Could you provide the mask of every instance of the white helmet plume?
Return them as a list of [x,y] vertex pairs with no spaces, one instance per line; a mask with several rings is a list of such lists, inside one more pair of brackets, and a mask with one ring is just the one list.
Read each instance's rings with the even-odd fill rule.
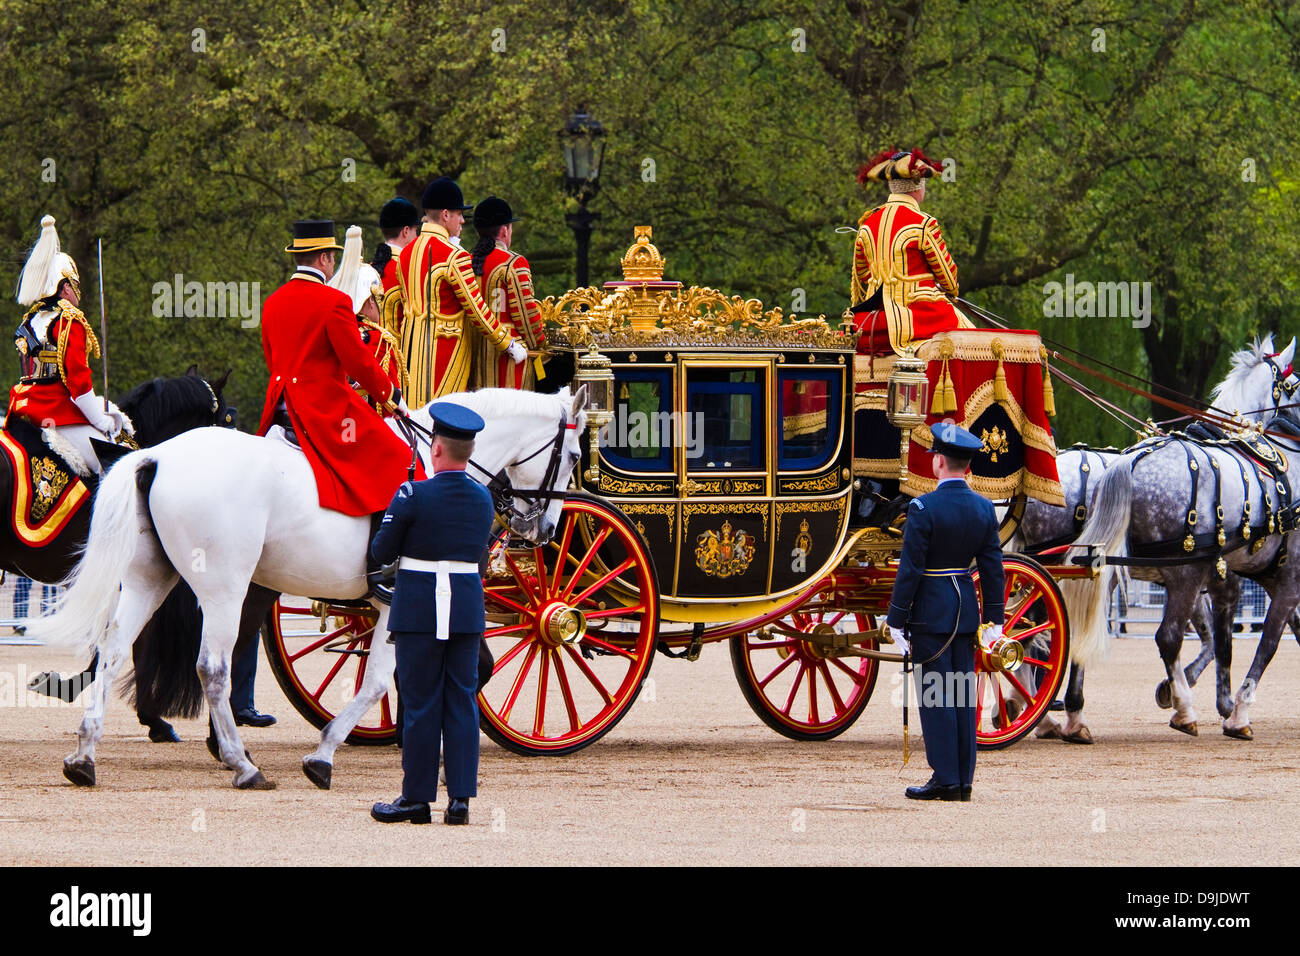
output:
[[55,293],[63,279],[79,280],[77,268],[71,257],[61,251],[54,217],[47,215],[41,219],[42,232],[21,273],[17,291],[17,300],[20,305],[29,306]]
[[327,284],[344,292],[353,299],[362,258],[362,227],[352,224],[347,230],[343,249],[336,270]]

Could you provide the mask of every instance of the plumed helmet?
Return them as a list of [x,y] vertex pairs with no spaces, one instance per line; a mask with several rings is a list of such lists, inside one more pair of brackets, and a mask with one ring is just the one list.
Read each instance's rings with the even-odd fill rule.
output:
[[61,282],[66,279],[79,284],[79,273],[74,260],[61,250],[54,217],[47,215],[41,219],[41,234],[31,252],[20,276],[17,293],[17,300],[20,305],[30,306],[55,294]]

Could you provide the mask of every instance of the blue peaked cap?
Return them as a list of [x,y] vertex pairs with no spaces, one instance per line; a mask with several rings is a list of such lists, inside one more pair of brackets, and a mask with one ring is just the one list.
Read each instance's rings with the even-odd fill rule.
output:
[[942,422],[932,427],[933,442],[930,450],[934,453],[944,454],[960,458],[969,458],[983,448],[983,442],[967,430],[951,422]]
[[428,407],[433,421],[435,434],[455,439],[473,439],[477,433],[485,427],[485,423],[481,416],[472,410],[455,403],[442,401],[434,403]]

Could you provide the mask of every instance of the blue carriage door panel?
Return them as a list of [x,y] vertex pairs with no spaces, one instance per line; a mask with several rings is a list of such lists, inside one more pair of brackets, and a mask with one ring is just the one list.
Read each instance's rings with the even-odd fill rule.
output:
[[673,472],[673,446],[684,439],[676,433],[672,404],[673,398],[673,372],[671,368],[645,368],[633,369],[618,367],[615,371],[614,395],[614,418],[601,435],[601,457],[616,469],[636,474]]
[[686,384],[687,419],[684,423],[686,471],[694,473],[767,471],[764,402],[766,379],[766,368],[733,368],[688,367]]
[[782,473],[817,470],[830,464],[838,447],[843,420],[842,409],[842,369],[783,369],[778,372],[778,435],[779,439],[778,470]]

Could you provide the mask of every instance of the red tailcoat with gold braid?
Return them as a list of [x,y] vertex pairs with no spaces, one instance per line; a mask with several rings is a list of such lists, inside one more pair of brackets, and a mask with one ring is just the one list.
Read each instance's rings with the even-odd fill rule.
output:
[[[20,382],[11,388],[7,414],[26,418],[41,427],[90,424],[72,399],[91,391],[93,387],[88,351],[95,356],[100,355],[98,342],[83,313],[61,298],[53,308],[32,309],[19,327],[16,344],[20,354]],[[51,311],[55,312],[42,335],[35,334],[33,320]],[[39,347],[33,347],[32,342],[40,342]]]
[[369,348],[361,342],[349,295],[327,286],[309,272],[299,272],[267,298],[263,309],[262,338],[270,380],[258,433],[264,435],[273,424],[278,403],[283,399],[300,443],[315,475],[320,506],[358,517],[384,510],[398,487],[406,480],[411,451],[348,383],[349,375],[372,399],[389,400],[394,388]]
[[928,339],[940,331],[975,327],[947,299],[958,294],[957,270],[935,219],[922,212],[910,194],[892,194],[884,204],[864,214],[856,237],[850,299],[855,304],[869,299],[878,289],[881,294],[881,310],[858,314],[854,322],[864,332],[859,341],[859,351],[869,352],[900,351],[917,341]]
[[[545,335],[540,306],[535,300],[528,261],[521,255],[511,252],[504,243],[499,242],[484,260],[483,273],[479,278],[483,299],[500,323],[508,329],[514,338],[521,340],[532,353],[544,347]],[[488,347],[481,363],[480,386],[485,387],[511,387],[519,389],[532,384],[533,374],[531,360],[516,364],[507,356]]]
[[402,294],[398,280],[400,250],[394,250],[393,256],[386,262],[381,276],[382,292],[379,305],[382,324],[387,331],[397,338],[399,345],[403,321]]
[[[362,343],[371,350],[376,360],[394,388],[401,389],[404,397],[408,389],[407,373],[398,338],[382,325],[358,316],[357,320]],[[385,418],[392,417],[392,411],[381,402],[372,401],[371,406]]]
[[499,352],[509,348],[511,335],[486,309],[469,253],[451,243],[447,232],[436,224],[423,223],[418,238],[401,251],[398,275],[404,311],[401,341],[410,376],[410,390],[407,400],[409,407],[422,407],[436,398],[467,389],[473,358],[473,340],[465,335],[467,318]]

